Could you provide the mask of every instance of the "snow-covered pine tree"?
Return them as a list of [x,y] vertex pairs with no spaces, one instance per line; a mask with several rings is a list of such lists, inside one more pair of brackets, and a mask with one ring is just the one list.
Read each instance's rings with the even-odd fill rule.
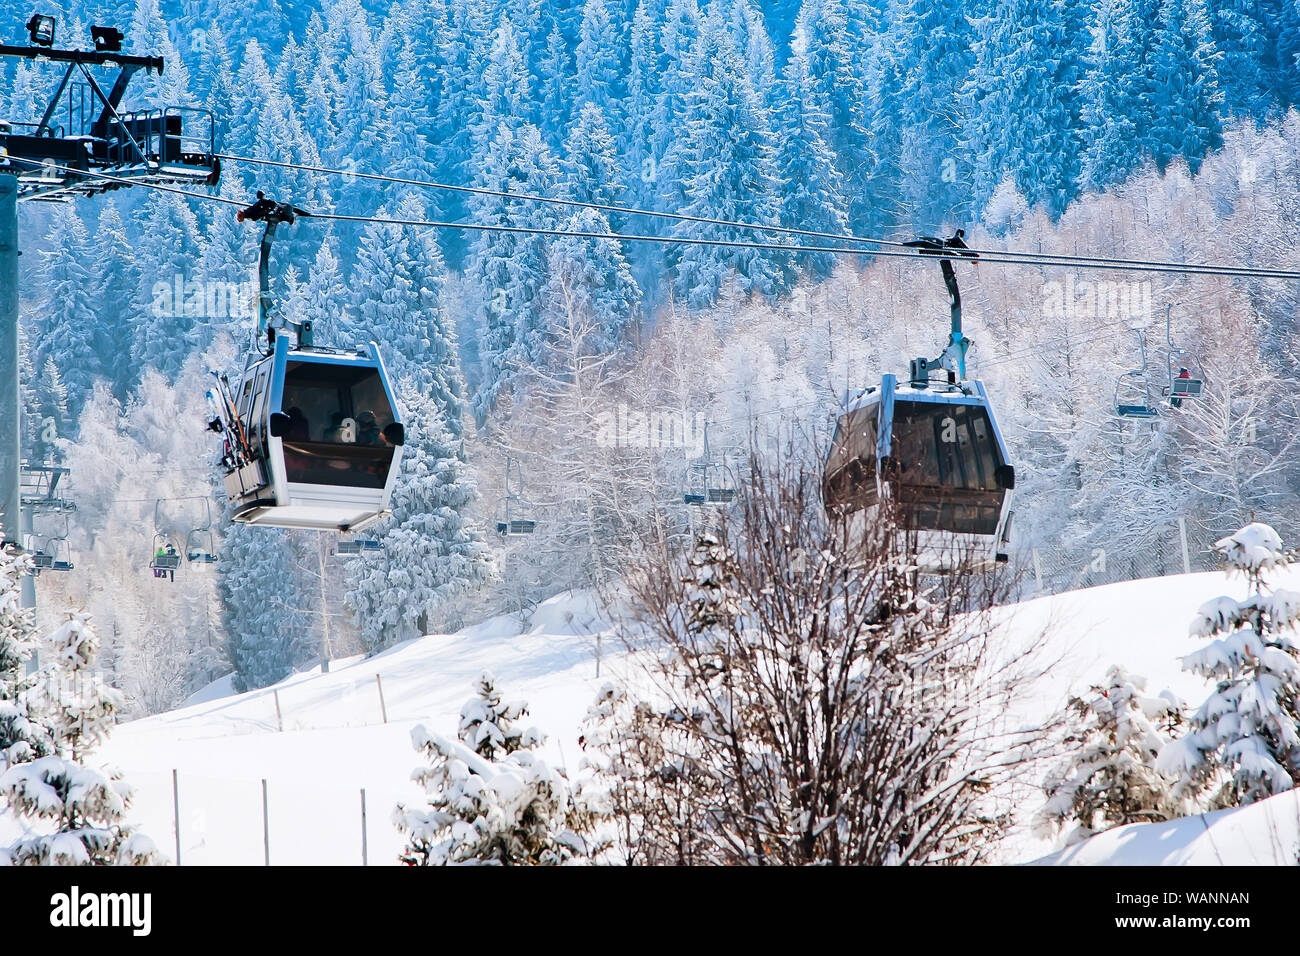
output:
[[[351,284],[352,310],[338,321],[335,339],[346,345],[359,345],[373,339],[384,348],[393,378],[411,378],[422,388],[433,387],[433,378],[443,375],[446,350],[439,311],[446,269],[435,241],[426,231],[372,221],[364,229]],[[419,197],[408,193],[390,215],[397,219],[423,219],[426,213]],[[381,207],[379,217],[389,216],[391,212]]]
[[266,686],[287,677],[295,665],[294,650],[302,633],[310,624],[299,609],[293,543],[283,531],[231,523],[226,532],[221,558],[217,566],[219,594],[222,602],[222,624],[228,640],[228,655],[235,672],[235,687],[241,691]]
[[42,459],[58,458],[61,454],[57,446],[57,439],[70,437],[75,428],[75,421],[69,409],[68,390],[64,384],[54,356],[47,356],[43,367],[32,387],[37,401],[34,410],[35,441],[33,447]]
[[1199,169],[1204,156],[1222,143],[1222,109],[1224,101],[1218,76],[1222,55],[1216,48],[1204,0],[1163,0],[1156,28],[1152,53],[1152,73],[1160,82],[1153,83],[1147,94],[1151,115],[1151,123],[1141,131],[1145,151],[1162,171],[1176,157],[1184,158],[1193,174]]
[[29,761],[49,753],[51,745],[48,730],[32,718],[24,694],[31,682],[24,675],[25,664],[35,648],[33,611],[21,606],[21,579],[32,572],[31,558],[9,545],[0,549],[0,773],[12,764]]
[[575,99],[573,71],[566,38],[560,27],[559,18],[555,17],[548,35],[540,65],[540,89],[537,95],[541,103],[542,129],[552,147],[557,149],[569,122]]
[[[1043,204],[1052,215],[1059,215],[1073,195],[1078,175],[1079,127],[1076,88],[1082,74],[1085,41],[1080,4],[1065,0],[1046,4],[1021,0],[1000,0],[978,26],[974,62],[962,96],[968,109],[967,136],[974,151],[973,198],[978,209],[985,205],[1005,175],[1011,174],[1031,207]],[[1035,102],[1026,104],[1022,91],[1035,90]]]
[[[684,98],[685,114],[666,161],[682,175],[685,188],[684,214],[710,219],[776,224],[781,184],[777,174],[775,141],[769,113],[751,84],[736,46],[715,14],[707,16],[696,44],[695,60],[705,65]],[[674,291],[681,301],[696,309],[713,305],[727,279],[733,275],[740,291],[772,296],[782,290],[786,256],[769,250],[698,245],[689,245],[674,253]],[[677,222],[672,233],[681,238],[735,240],[749,237],[736,229],[696,222]]]
[[1087,695],[1071,698],[1067,707],[1072,725],[1064,740],[1069,755],[1045,780],[1046,803],[1037,814],[1037,824],[1048,834],[1075,823],[1065,842],[1072,844],[1113,826],[1169,819],[1173,814],[1169,799],[1172,781],[1154,769],[1165,739],[1157,728],[1157,722],[1179,721],[1179,703],[1167,692],[1156,697],[1145,696],[1146,680],[1115,665],[1108,670],[1104,684],[1091,687]]
[[643,36],[641,55],[646,58],[644,67],[657,75],[646,84],[654,90],[654,108],[649,121],[650,152],[643,161],[644,195],[658,204],[659,209],[680,210],[685,204],[686,171],[678,159],[682,149],[676,143],[685,133],[682,122],[687,110],[687,100],[702,70],[699,41],[702,30],[702,16],[697,0],[668,0],[655,45],[649,36]]
[[611,133],[607,115],[602,108],[593,103],[586,103],[582,107],[565,140],[562,158],[559,163],[561,174],[560,193],[563,198],[581,202],[611,205],[622,202],[626,177],[620,163],[616,141]]
[[[795,51],[784,66],[776,117],[777,143],[776,174],[784,185],[779,198],[779,223],[784,227],[844,235],[848,228],[843,178],[836,165],[836,158],[829,144],[829,116],[823,112],[812,90],[806,57]],[[829,275],[837,259],[832,253],[794,253],[793,263],[820,277]]]
[[51,752],[15,762],[0,774],[0,797],[23,824],[22,837],[0,852],[13,865],[154,865],[165,862],[152,840],[123,822],[134,790],[115,771],[99,769],[88,764],[94,750],[107,736],[113,719],[122,704],[121,695],[93,672],[99,643],[85,614],[69,614],[67,621],[48,638],[51,661],[23,697],[31,715],[49,730]]
[[628,42],[622,31],[626,29],[626,24],[620,21],[616,0],[586,0],[582,7],[582,18],[579,41],[575,51],[576,77],[575,88],[581,101],[594,104],[602,109],[608,117],[620,116],[626,89]]
[[393,515],[376,532],[384,550],[358,558],[350,564],[345,602],[356,619],[363,643],[372,652],[388,644],[429,633],[439,613],[445,612],[454,599],[484,582],[491,571],[490,552],[469,513],[478,498],[473,472],[464,459],[459,424],[452,430],[445,403],[407,380],[399,392],[409,435],[391,505]]
[[159,0],[136,0],[130,28],[126,32],[128,38],[128,53],[162,57],[168,65],[168,70],[156,73],[148,72],[137,81],[139,88],[133,90],[134,108],[192,107],[196,105],[190,86],[188,69],[172,40],[167,20],[162,13]]
[[876,33],[864,19],[870,17],[874,4],[846,4],[839,0],[811,0],[802,4],[796,23],[794,45],[803,51],[808,61],[811,84],[822,109],[831,119],[831,147],[840,164],[851,206],[849,210],[850,223],[855,230],[870,231],[882,223],[882,214],[868,188],[881,158],[874,147],[872,123],[868,115],[869,102],[868,67],[873,61],[872,46]]
[[1152,25],[1137,22],[1139,12],[1132,0],[1103,0],[1096,6],[1090,26],[1091,44],[1086,54],[1083,74],[1078,89],[1080,100],[1080,120],[1087,134],[1081,150],[1079,184],[1083,190],[1102,190],[1125,177],[1138,164],[1132,149],[1138,133],[1140,118],[1133,109],[1140,104],[1148,67],[1144,62],[1143,35],[1151,33]]
[[[180,369],[201,337],[206,336],[206,321],[189,284],[200,278],[193,273],[193,265],[200,256],[198,222],[183,197],[154,191],[145,201],[132,221],[133,231],[146,238],[137,244],[137,260],[141,275],[145,277],[137,298],[137,320],[134,325],[135,336],[131,358],[137,369],[157,368],[171,383],[175,381]],[[174,295],[179,282],[183,295]]]
[[[543,321],[538,293],[546,283],[548,240],[539,236],[499,232],[480,232],[473,242],[467,272],[478,296],[475,320],[481,369],[478,389],[474,397],[474,411],[479,423],[485,422],[502,391],[508,391],[521,371],[537,357],[528,351],[528,343],[539,342]],[[517,133],[503,124],[490,148],[482,156],[475,184],[497,191],[552,196],[558,191],[559,173],[557,164],[536,127],[526,126]],[[530,204],[525,208],[508,199],[476,196],[471,203],[477,222],[521,225],[540,228],[555,227],[555,212],[541,204]]]
[[896,82],[896,96],[873,102],[869,116],[876,154],[889,153],[893,132],[897,129],[897,156],[879,155],[883,167],[896,163],[899,181],[897,198],[878,195],[877,199],[902,204],[901,220],[919,231],[964,220],[969,201],[972,157],[962,141],[963,121],[960,93],[972,67],[974,34],[970,7],[959,0],[920,1],[892,0],[884,10],[879,41],[874,51],[872,81],[888,88]]
[[473,147],[475,154],[481,157],[491,146],[503,127],[516,131],[529,122],[532,112],[530,80],[516,30],[508,20],[498,25],[482,75],[483,93],[479,122],[473,133]]
[[1222,57],[1218,65],[1218,76],[1223,95],[1224,114],[1257,118],[1265,118],[1277,105],[1273,88],[1274,55],[1276,51],[1274,28],[1270,15],[1272,4],[1266,0],[1207,0],[1207,10],[1215,45]]
[[[432,127],[433,121],[424,99],[425,92],[417,55],[417,39],[404,32],[401,39],[392,82],[393,90],[393,105],[388,117],[384,143],[383,171],[385,175],[420,180],[436,179],[437,173],[426,134]],[[402,195],[417,187],[402,187],[397,194]]]
[[134,325],[142,319],[137,310],[143,278],[137,264],[136,253],[116,204],[108,201],[100,213],[95,232],[96,251],[92,290],[97,313],[95,342],[100,355],[115,357],[101,369],[110,378],[115,396],[124,401],[139,376],[132,362],[117,361],[116,357],[130,354]]
[[1248,804],[1294,787],[1300,780],[1300,639],[1296,639],[1300,615],[1300,593],[1283,589],[1269,591],[1264,575],[1296,564],[1296,554],[1285,551],[1276,530],[1263,523],[1251,523],[1212,546],[1226,564],[1229,575],[1242,574],[1251,594],[1242,601],[1224,595],[1202,604],[1189,629],[1192,638],[1213,639],[1205,647],[1183,658],[1183,668],[1217,683],[1214,690],[1189,720],[1189,733],[1162,749],[1158,769],[1178,778],[1172,796],[1189,808],[1202,804],[1217,808]]
[[[578,309],[585,315],[596,317],[601,326],[601,334],[589,344],[603,351],[614,351],[625,341],[636,318],[641,300],[641,292],[632,276],[620,242],[609,239],[583,239],[570,236],[556,239],[551,246],[548,262],[548,280],[544,292],[544,307],[548,316],[559,310]],[[564,221],[562,228],[570,232],[608,233],[613,230],[603,213],[583,208]],[[534,354],[544,354],[545,346],[538,342],[530,351]],[[549,321],[546,330],[548,334],[554,323]]]
[[38,274],[45,297],[41,309],[42,320],[38,334],[32,338],[36,353],[33,359],[34,367],[41,368],[52,358],[66,386],[69,409],[75,414],[88,396],[96,378],[104,373],[103,355],[97,347],[98,318],[93,298],[92,259],[87,229],[71,205],[61,205],[55,210],[51,228],[44,241],[48,248],[41,252],[42,262]]
[[352,348],[364,345],[364,341],[354,341],[349,337],[362,331],[356,327],[352,317],[353,301],[352,291],[344,281],[337,253],[338,243],[333,234],[328,232],[320,244],[306,281],[297,288],[297,301],[291,303],[290,310],[294,321],[311,321],[316,342],[342,348]]
[[418,724],[412,731],[413,746],[429,761],[411,775],[428,793],[428,809],[398,805],[393,816],[395,827],[409,838],[400,860],[409,865],[560,865],[582,855],[586,846],[568,825],[572,807],[569,782],[561,768],[553,768],[536,752],[546,738],[535,728],[520,729],[517,722],[528,715],[524,702],[504,702],[491,674],[483,674],[476,688],[476,695],[462,706],[457,741],[449,740]]

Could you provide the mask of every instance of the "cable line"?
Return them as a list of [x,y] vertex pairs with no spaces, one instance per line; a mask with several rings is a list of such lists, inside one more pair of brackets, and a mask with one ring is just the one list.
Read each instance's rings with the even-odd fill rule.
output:
[[[666,245],[704,246],[786,252],[828,253],[919,260],[931,263],[942,257],[926,250],[872,249],[831,246],[809,246],[770,242],[661,236],[612,232],[599,233],[536,227],[369,216],[355,216],[323,212],[307,212],[309,218],[436,229],[510,233],[561,238],[595,239],[622,242],[645,242]],[[1148,265],[1120,260],[1073,260],[1062,257],[1032,261],[1008,253],[994,252],[981,254],[977,262],[1042,267],[1052,266],[1110,271],[1150,272],[1291,280],[1300,279],[1300,271],[1178,263],[1155,263]],[[52,163],[10,157],[11,161],[166,192],[206,201],[245,206],[249,201],[195,192],[161,184],[140,182],[95,171],[81,170]]]
[[[216,154],[219,158],[238,163],[253,164],[463,193],[616,213],[766,232],[902,248],[907,246],[907,242],[851,234],[833,233],[764,224],[697,216],[625,206],[519,193],[427,180],[423,180],[227,154]],[[1217,264],[1201,264],[1164,260],[1122,259],[1115,257],[979,249],[971,247],[967,250],[975,257],[989,261],[1007,262],[1012,258],[1030,263],[1071,263],[1090,268],[1104,268],[1103,264],[1114,264],[1116,268],[1123,266],[1142,266],[1161,271],[1172,269],[1203,274],[1203,270],[1210,270],[1209,274],[1238,274],[1238,270],[1252,268]],[[879,250],[854,252],[863,255],[885,255]]]

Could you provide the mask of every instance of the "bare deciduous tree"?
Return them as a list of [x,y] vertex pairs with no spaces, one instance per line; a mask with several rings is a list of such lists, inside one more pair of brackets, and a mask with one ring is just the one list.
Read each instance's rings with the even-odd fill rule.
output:
[[867,864],[971,862],[985,858],[994,837],[1009,825],[1009,811],[993,794],[1042,755],[1045,728],[1006,723],[1009,702],[1032,675],[1032,648],[993,648],[990,612],[1003,588],[1000,576],[965,571],[939,579],[920,576],[891,520],[881,519],[847,549],[848,523],[823,512],[818,476],[789,454],[766,461],[751,455],[745,489],[733,512],[720,512],[689,555],[676,554],[666,543],[642,555],[626,575],[632,604],[620,628],[641,671],[626,686],[606,685],[589,715],[584,742],[588,762],[607,790],[611,852],[628,862],[658,864]]

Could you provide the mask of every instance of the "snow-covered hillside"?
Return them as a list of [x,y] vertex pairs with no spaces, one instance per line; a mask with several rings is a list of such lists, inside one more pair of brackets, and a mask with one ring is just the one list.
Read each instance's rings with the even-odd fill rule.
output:
[[[133,816],[167,853],[174,853],[172,771],[178,774],[183,864],[258,864],[264,855],[260,780],[267,779],[271,863],[356,864],[361,863],[360,789],[367,789],[369,863],[394,863],[401,843],[389,820],[395,802],[420,798],[408,775],[418,762],[408,732],[419,721],[450,734],[474,680],[485,668],[494,672],[508,695],[529,700],[532,722],[551,736],[547,749],[572,770],[579,760],[578,726],[600,681],[618,672],[621,659],[611,639],[602,640],[601,677],[597,676],[597,636],[605,625],[591,596],[561,595],[543,603],[522,633],[514,617],[499,617],[452,635],[436,635],[408,642],[374,657],[333,661],[329,673],[299,673],[271,689],[204,699],[230,690],[222,681],[184,708],[118,727],[103,753],[139,788]],[[1147,677],[1154,692],[1167,687],[1194,705],[1208,692],[1201,680],[1181,671],[1178,657],[1198,647],[1186,634],[1187,624],[1200,603],[1223,592],[1243,596],[1245,587],[1214,572],[1127,582],[1037,599],[1007,608],[1003,613],[1006,641],[1024,642],[1045,627],[1052,629],[1046,655],[1058,660],[1023,703],[1026,717],[1049,712],[1116,663]],[[1162,824],[1121,828],[1042,860],[1054,863],[1209,863],[1294,862],[1300,839],[1296,798],[1286,794],[1253,807]],[[1028,862],[1055,849],[1020,830],[1009,839],[1005,858]],[[1300,572],[1275,584],[1300,589]],[[378,684],[382,683],[388,723],[383,722]]]

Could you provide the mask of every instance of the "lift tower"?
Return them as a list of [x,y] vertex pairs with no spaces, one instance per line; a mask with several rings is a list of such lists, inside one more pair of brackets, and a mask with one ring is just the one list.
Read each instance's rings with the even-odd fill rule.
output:
[[[0,45],[0,57],[63,65],[63,76],[38,122],[0,119],[0,516],[5,542],[22,547],[28,522],[21,506],[21,409],[18,344],[18,201],[64,201],[138,184],[216,185],[221,171],[215,155],[214,124],[211,111],[182,107],[163,107],[134,111],[122,110],[129,81],[140,71],[162,74],[163,58],[121,53],[122,34],[114,28],[92,26],[93,50],[54,49],[55,18],[38,15],[29,20],[30,46]],[[107,89],[95,76],[107,67],[118,71]],[[24,605],[34,607],[34,592],[29,578],[24,585]]]

